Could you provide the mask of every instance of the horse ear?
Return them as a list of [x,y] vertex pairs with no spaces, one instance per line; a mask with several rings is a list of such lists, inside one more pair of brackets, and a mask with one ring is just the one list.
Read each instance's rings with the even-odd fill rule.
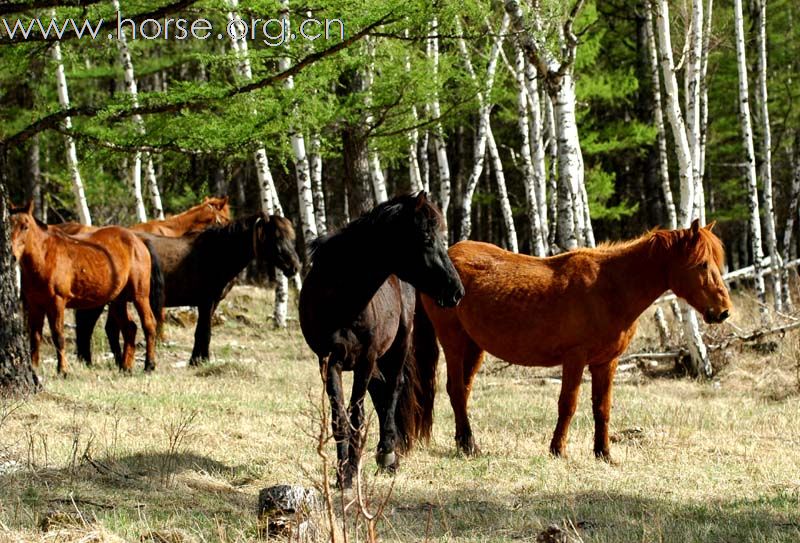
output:
[[415,209],[418,210],[422,208],[425,204],[427,201],[427,192],[423,190],[418,193],[418,194],[416,198],[416,205]]
[[707,225],[706,225],[705,229],[710,232],[712,231],[716,224],[716,221],[712,221],[712,222]]
[[229,197],[230,196],[226,195],[225,196],[221,198],[221,202],[220,209],[227,205],[229,201]]
[[700,229],[700,223],[699,219],[696,219],[692,221],[690,228],[693,237],[697,237],[698,234]]
[[33,200],[30,200],[24,208],[26,213],[30,215],[33,215],[34,208],[34,204]]

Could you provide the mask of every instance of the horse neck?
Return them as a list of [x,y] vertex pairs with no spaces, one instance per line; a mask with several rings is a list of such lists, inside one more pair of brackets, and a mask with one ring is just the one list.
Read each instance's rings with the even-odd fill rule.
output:
[[360,313],[369,303],[381,286],[392,273],[381,248],[373,242],[374,234],[367,232],[349,233],[350,238],[346,240],[337,240],[337,248],[329,247],[323,262],[315,262],[312,271],[316,268],[316,272],[323,283],[330,288],[325,288],[326,303],[341,309],[341,314],[352,315]]
[[646,238],[620,250],[619,254],[610,257],[605,266],[613,280],[618,282],[616,305],[620,308],[620,312],[632,323],[660,296],[669,289],[668,282],[667,267],[669,260],[669,256],[666,251],[653,248],[650,240]]
[[186,233],[192,227],[196,221],[196,217],[203,211],[201,207],[200,209],[191,209],[160,222],[165,223],[174,229],[180,231],[180,234]]
[[48,268],[46,256],[51,245],[57,242],[57,236],[40,230],[37,227],[30,228],[23,252],[20,259],[20,265],[27,273],[42,276],[47,273]]
[[243,221],[243,223],[232,223],[228,225],[203,231],[200,236],[205,238],[211,253],[208,258],[216,262],[216,266],[226,277],[230,275],[231,279],[239,273],[255,256],[253,237],[254,236],[253,221]]

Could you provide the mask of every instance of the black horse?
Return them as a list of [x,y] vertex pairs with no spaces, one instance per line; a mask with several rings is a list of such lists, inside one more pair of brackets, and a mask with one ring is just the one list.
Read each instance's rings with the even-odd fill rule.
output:
[[[186,234],[180,237],[169,237],[143,233],[136,234],[152,246],[159,259],[164,277],[164,294],[163,307],[193,306],[198,308],[198,318],[190,364],[197,365],[208,359],[211,333],[211,319],[219,303],[231,288],[233,280],[253,258],[263,259],[271,268],[276,267],[291,278],[301,266],[294,246],[295,234],[291,223],[287,218],[259,213],[222,226],[214,226],[200,232]],[[87,364],[91,364],[91,340],[93,329],[104,308],[76,311],[76,330],[78,354]],[[119,363],[121,352],[119,348],[119,329],[110,318],[105,327],[115,359]],[[157,316],[160,325],[163,321],[163,314]]]
[[[443,217],[422,192],[417,195],[400,196],[379,205],[335,234],[320,238],[312,243],[312,266],[304,282],[299,301],[300,323],[306,341],[319,358],[321,372],[331,404],[333,433],[337,444],[338,482],[342,488],[351,487],[361,449],[364,414],[363,403],[368,390],[378,413],[380,436],[376,459],[381,468],[397,469],[396,451],[408,450],[416,439],[429,437],[432,419],[417,402],[416,395],[421,385],[433,382],[435,375],[420,375],[414,360],[413,330],[416,296],[414,286],[447,307],[455,306],[464,294],[462,283],[448,256],[442,233]],[[341,371],[354,371],[354,379],[349,408],[349,422],[344,404]]]

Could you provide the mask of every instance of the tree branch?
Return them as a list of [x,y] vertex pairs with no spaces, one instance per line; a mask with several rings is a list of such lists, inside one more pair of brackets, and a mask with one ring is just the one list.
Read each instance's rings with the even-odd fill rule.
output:
[[73,7],[85,7],[105,1],[103,0],[39,0],[28,2],[12,2],[0,5],[0,16],[23,12],[33,10],[40,10],[48,8]]
[[[240,87],[233,87],[216,97],[211,98],[207,97],[186,100],[180,102],[144,105],[120,110],[107,116],[109,121],[119,120],[137,115],[145,115],[163,113],[175,113],[185,109],[200,111],[208,110],[213,102],[229,99],[238,95],[274,85],[296,75],[312,64],[322,60],[348,47],[366,35],[377,26],[394,22],[390,19],[391,13],[388,13],[379,19],[368,25],[355,34],[339,43],[320,51],[306,56],[290,68]],[[20,131],[0,141],[0,148],[21,144],[37,133],[54,127],[68,117],[93,117],[107,111],[107,107],[77,106],[48,114]]]

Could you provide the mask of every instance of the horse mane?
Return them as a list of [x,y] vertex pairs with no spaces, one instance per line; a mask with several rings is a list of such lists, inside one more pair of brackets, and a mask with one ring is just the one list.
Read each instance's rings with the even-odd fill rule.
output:
[[249,232],[251,233],[254,225],[259,218],[268,221],[269,219],[263,212],[253,214],[238,218],[230,223],[222,225],[217,224],[210,226],[203,230],[198,232],[186,234],[195,237],[194,244],[212,243],[210,242],[219,243],[233,242],[241,238],[242,235]]
[[687,259],[687,264],[691,266],[699,264],[704,261],[709,259],[714,261],[718,267],[722,267],[724,260],[724,248],[722,242],[711,230],[704,228],[698,229],[698,238],[694,239],[691,229],[666,230],[655,228],[648,231],[640,237],[629,240],[615,241],[609,241],[599,244],[596,249],[605,252],[618,252],[643,243],[649,244],[651,253],[655,251],[669,251],[677,248]]
[[[415,209],[418,204],[418,193],[400,195],[381,203],[335,232],[318,237],[309,243],[308,253],[312,263],[316,262],[342,243],[357,238],[360,234],[373,232],[375,227],[380,227],[389,224],[396,218],[401,216],[409,209]],[[424,213],[426,218],[434,223],[435,228],[441,230],[444,226],[444,219],[437,207],[425,198],[419,210]]]
[[[26,207],[14,207],[8,209],[9,216],[26,213],[29,211]],[[31,215],[36,224],[41,230],[45,231],[49,231],[47,224],[38,219],[35,215]]]

